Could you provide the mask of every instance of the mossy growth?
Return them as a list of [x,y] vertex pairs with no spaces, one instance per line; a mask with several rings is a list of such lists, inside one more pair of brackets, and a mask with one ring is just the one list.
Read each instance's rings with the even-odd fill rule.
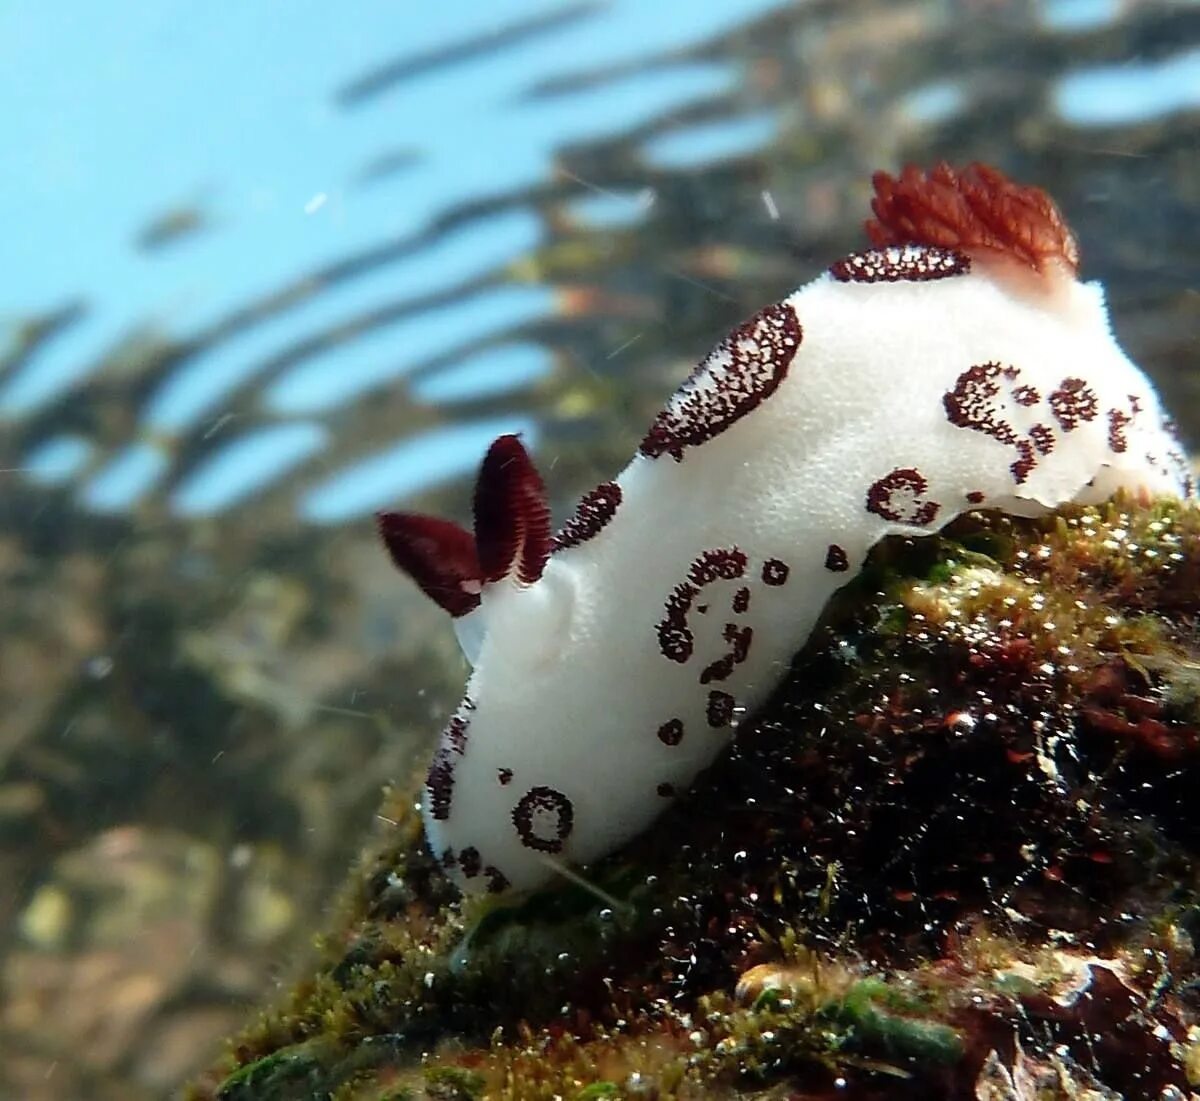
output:
[[915,1098],[1004,1097],[1032,1082],[1042,1096],[1170,1096],[1195,1074],[1200,975],[1193,955],[1200,833],[1200,511],[1174,503],[1121,501],[1028,521],[984,512],[963,518],[937,536],[887,541],[835,600],[768,707],[740,728],[735,744],[645,836],[582,876],[508,906],[461,904],[423,851],[412,787],[392,792],[380,817],[391,823],[354,870],[312,976],[234,1041],[226,1060],[192,1090],[194,1101],[335,1097],[340,1101],[416,1098]]

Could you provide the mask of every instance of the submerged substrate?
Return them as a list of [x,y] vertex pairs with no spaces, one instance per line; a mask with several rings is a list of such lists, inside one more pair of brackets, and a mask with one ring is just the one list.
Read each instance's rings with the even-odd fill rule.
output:
[[382,828],[353,872],[309,977],[231,1043],[228,1057],[191,1091],[195,1101],[609,1098],[952,1099],[1181,1098],[1200,1095],[1200,877],[1200,509],[1126,501],[1029,520],[973,513],[937,536],[881,544],[863,574],[839,594],[769,705],[740,727],[736,743],[646,835],[614,857],[515,906],[460,902],[422,849],[415,781],[387,795]]

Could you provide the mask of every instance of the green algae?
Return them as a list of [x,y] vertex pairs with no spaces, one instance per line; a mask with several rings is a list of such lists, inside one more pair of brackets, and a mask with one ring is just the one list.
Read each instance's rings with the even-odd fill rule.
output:
[[[869,978],[856,983],[841,999],[819,1012],[846,1029],[847,1042],[894,1057],[925,1063],[953,1064],[963,1057],[964,1045],[960,1034],[950,1026],[890,1011],[883,1006],[896,1000],[894,990],[879,978]],[[908,1004],[903,1007],[910,1012],[929,1011],[930,1005]]]
[[[1186,914],[1197,904],[1195,786],[1200,777],[1195,670],[1200,667],[1200,516],[1174,503],[1119,502],[1031,521],[973,514],[937,537],[888,541],[834,602],[772,702],[739,732],[737,744],[652,831],[575,882],[508,905],[459,904],[423,850],[410,788],[390,793],[381,817],[391,824],[356,867],[312,978],[235,1041],[228,1061],[194,1089],[193,1098],[337,1097],[341,1101],[376,1101],[384,1097],[748,1097],[777,1086],[833,1096],[960,1097],[1018,1062],[1040,1068],[1052,1041],[1071,1054],[1093,1028],[1107,1037],[1091,1055],[1092,1073],[1112,1088],[1184,1086],[1194,1008],[1183,994],[1199,981]],[[1127,1017],[1095,1023],[1093,1001],[1058,996],[1070,984],[1096,984]]]
[[426,1095],[434,1101],[475,1101],[482,1096],[486,1085],[484,1078],[479,1074],[456,1067],[448,1066],[430,1068],[425,1075]]
[[231,1074],[221,1087],[221,1096],[236,1101],[247,1098],[267,1098],[292,1095],[303,1096],[295,1091],[306,1090],[316,1097],[332,1088],[327,1064],[328,1060],[319,1043],[294,1045],[263,1057]]

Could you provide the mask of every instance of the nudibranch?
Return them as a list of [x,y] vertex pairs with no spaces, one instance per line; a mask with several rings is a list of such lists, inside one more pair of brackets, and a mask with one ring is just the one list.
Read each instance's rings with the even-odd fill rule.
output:
[[876,175],[869,248],[840,259],[819,277],[732,330],[657,414],[628,467],[584,496],[572,517],[554,534],[543,482],[517,436],[500,436],[482,462],[474,497],[474,531],[416,513],[381,513],[380,530],[395,563],[453,617],[474,671],[429,768],[423,807],[430,851],[464,889],[502,893],[536,888],[564,863],[587,864],[641,832],[729,744],[741,718],[765,702],[831,595],[859,570],[870,548],[888,534],[928,535],[968,509],[989,508],[1024,514],[1105,498],[1118,489],[1191,497],[1190,471],[1152,385],[1115,343],[1100,285],[1077,281],[1077,243],[1050,198],[984,165]]

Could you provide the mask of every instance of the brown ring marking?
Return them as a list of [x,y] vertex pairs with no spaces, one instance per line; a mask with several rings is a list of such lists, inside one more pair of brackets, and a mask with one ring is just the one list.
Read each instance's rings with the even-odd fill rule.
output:
[[[541,852],[550,853],[560,853],[574,826],[574,810],[570,799],[560,792],[547,786],[535,786],[525,793],[512,812],[512,820],[523,845]],[[543,815],[551,815],[555,818],[550,836],[537,832],[538,818]]]

